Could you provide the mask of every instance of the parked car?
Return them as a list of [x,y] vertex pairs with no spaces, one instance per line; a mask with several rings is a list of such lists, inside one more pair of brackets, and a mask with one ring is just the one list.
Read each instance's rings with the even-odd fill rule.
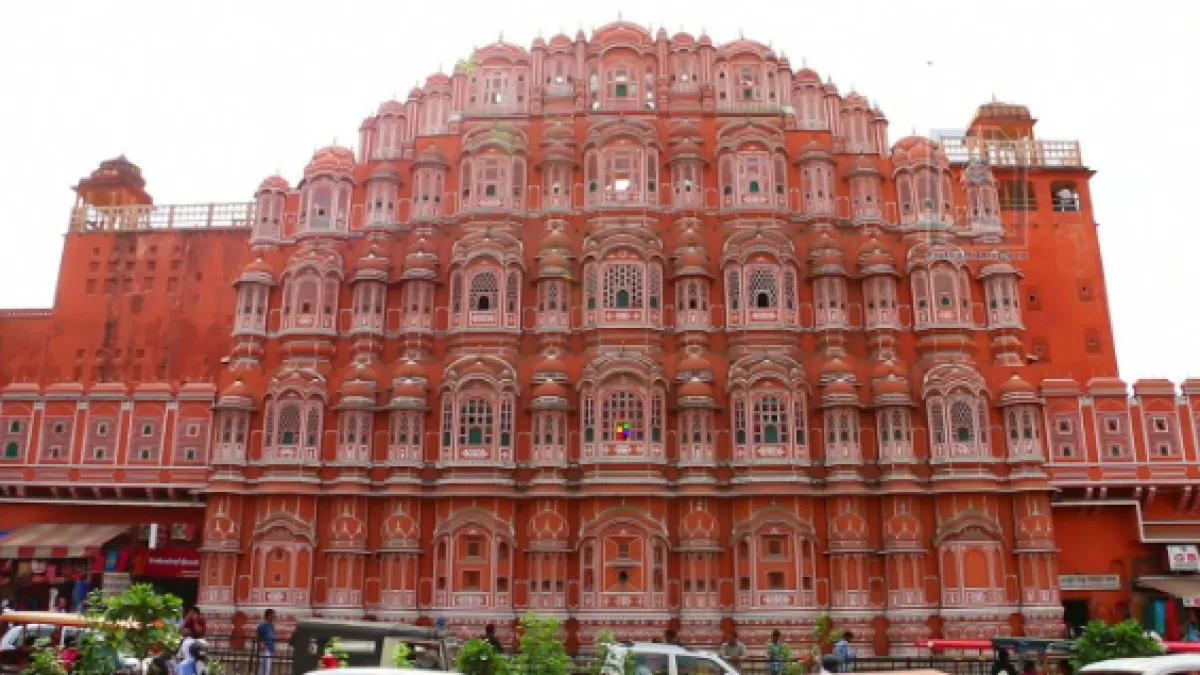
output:
[[642,643],[626,642],[608,646],[605,662],[602,668],[603,675],[624,675],[624,671],[626,659],[632,656],[636,675],[737,675],[738,671],[714,652],[660,643]]
[[1113,659],[1091,664],[1080,670],[1081,675],[1169,675],[1200,674],[1200,654],[1187,653],[1138,658]]

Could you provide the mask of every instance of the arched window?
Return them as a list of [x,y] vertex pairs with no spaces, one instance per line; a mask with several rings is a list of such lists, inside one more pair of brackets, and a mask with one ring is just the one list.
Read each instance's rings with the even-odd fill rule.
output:
[[299,403],[289,402],[281,405],[279,416],[279,431],[278,444],[285,446],[294,446],[299,445],[301,421],[301,415]]
[[635,263],[615,263],[606,268],[604,278],[604,308],[641,308],[643,304],[642,292],[643,288],[642,277],[642,266]]
[[296,284],[295,299],[294,307],[300,317],[312,317],[316,315],[319,302],[319,282],[317,278],[310,276],[298,280]]
[[970,405],[965,401],[960,400],[952,403],[950,413],[954,441],[963,442],[973,442],[975,438],[975,417]]
[[479,397],[472,397],[461,400],[459,405],[458,436],[458,442],[459,446],[472,445],[483,445],[490,446],[493,442],[494,418],[492,403],[487,399]]
[[474,275],[471,280],[469,304],[471,311],[485,312],[494,310],[498,305],[498,284],[496,276],[491,272],[481,272]]
[[774,272],[766,268],[758,268],[753,270],[749,282],[749,289],[754,308],[775,308],[777,304],[777,284]]
[[621,390],[610,393],[602,399],[601,414],[601,438],[606,441],[620,441],[639,442],[645,440],[645,413],[643,399],[635,393]]
[[952,308],[955,303],[955,280],[952,272],[944,270],[943,271],[935,272],[933,276],[933,285],[934,295],[938,308]]
[[451,281],[451,312],[457,312],[461,311],[462,293],[462,274],[456,271],[452,276]]
[[786,443],[788,438],[788,413],[786,404],[777,396],[762,396],[755,401],[753,411],[753,424],[754,442],[760,444],[771,444]]
[[516,311],[518,300],[518,294],[519,284],[517,272],[512,271],[508,273],[506,289],[506,311],[511,313]]

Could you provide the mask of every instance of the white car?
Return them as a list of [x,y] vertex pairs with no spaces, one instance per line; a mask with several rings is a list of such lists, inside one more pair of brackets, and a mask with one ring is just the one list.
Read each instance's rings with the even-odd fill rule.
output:
[[385,667],[349,667],[347,668],[339,668],[334,671],[324,669],[312,671],[306,675],[328,675],[332,672],[336,672],[339,675],[430,675],[435,672],[441,675],[461,675],[453,672],[403,668]]
[[636,675],[737,675],[737,671],[718,655],[712,652],[659,643],[619,643],[608,646],[605,663],[602,669],[602,675],[624,675],[624,664],[628,655],[632,654]]
[[1171,675],[1200,674],[1200,654],[1174,654],[1170,655],[1138,658],[1114,659],[1090,664],[1080,670],[1081,675]]

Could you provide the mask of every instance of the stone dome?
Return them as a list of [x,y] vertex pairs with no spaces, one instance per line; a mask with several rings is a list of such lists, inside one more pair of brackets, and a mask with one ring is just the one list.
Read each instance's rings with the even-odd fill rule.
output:
[[286,193],[292,190],[287,180],[277,175],[272,175],[262,181],[255,194],[260,194],[264,192],[277,191]]
[[677,372],[691,372],[702,371],[711,373],[712,369],[711,363],[700,354],[693,354],[689,353],[680,360],[677,366]]
[[806,67],[796,72],[792,82],[801,83],[810,83],[819,85],[821,81],[818,73]]
[[566,364],[561,360],[552,355],[540,361],[535,367],[533,373],[534,379],[554,379],[566,376]]
[[713,392],[711,385],[695,377],[694,377],[678,388],[678,396],[682,398],[695,397],[712,398]]
[[394,100],[390,100],[381,104],[376,115],[381,116],[389,115],[396,116],[403,115],[405,110],[405,104],[399,101]]
[[394,385],[392,389],[392,398],[400,398],[423,399],[427,396],[425,389],[414,381],[410,380],[406,380]]
[[354,155],[349,149],[339,146],[329,146],[316,151],[304,171],[305,179],[321,174],[332,174],[336,176],[349,178],[353,176],[355,165]]
[[220,398],[250,398],[252,394],[249,388],[240,377],[235,380],[220,393]]
[[566,398],[568,393],[567,389],[562,384],[552,381],[545,381],[534,386],[532,392],[535,398],[545,397],[548,398]]
[[399,360],[393,365],[392,372],[392,376],[393,380],[428,380],[428,372],[424,365],[414,359],[408,358]]
[[388,182],[400,182],[401,178],[399,172],[390,164],[382,164],[372,171],[368,179],[369,181]]
[[1036,394],[1034,387],[1027,381],[1021,378],[1019,374],[1014,373],[1008,380],[1001,384],[998,390],[998,395],[1015,394]]

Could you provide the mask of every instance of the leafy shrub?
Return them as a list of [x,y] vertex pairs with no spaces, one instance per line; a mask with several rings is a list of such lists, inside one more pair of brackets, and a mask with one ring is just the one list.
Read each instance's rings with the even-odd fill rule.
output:
[[557,636],[561,623],[554,618],[541,619],[531,612],[521,617],[520,624],[521,634],[518,653],[512,663],[512,670],[519,675],[567,675],[571,663],[564,646]]
[[1071,662],[1077,670],[1089,664],[1111,659],[1153,656],[1165,653],[1163,645],[1147,633],[1141,623],[1135,620],[1129,620],[1111,626],[1102,621],[1094,620],[1089,623],[1078,638],[1073,643],[1071,649]]
[[468,641],[460,647],[456,660],[456,669],[464,675],[508,675],[510,669],[508,660],[488,641],[480,638],[476,638]]

